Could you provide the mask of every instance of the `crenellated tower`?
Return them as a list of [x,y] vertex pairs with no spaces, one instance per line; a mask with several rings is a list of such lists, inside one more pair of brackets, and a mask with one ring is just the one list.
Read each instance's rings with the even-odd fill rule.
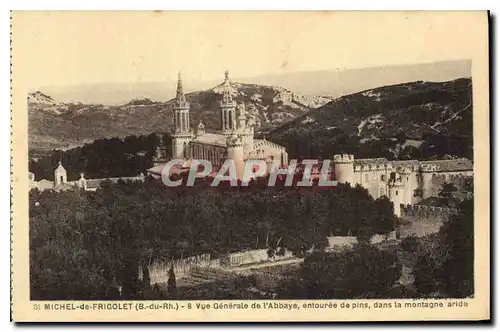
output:
[[345,154],[341,155],[334,155],[333,161],[334,169],[334,179],[340,183],[348,183],[354,186],[354,155],[350,154]]
[[173,107],[174,113],[174,131],[172,143],[172,154],[174,159],[178,159],[187,158],[188,143],[192,140],[193,136],[190,126],[190,121],[189,112],[190,106],[184,94],[182,81],[180,73],[178,75],[177,92]]
[[243,148],[245,155],[246,155],[252,152],[254,143],[254,131],[253,126],[247,122],[247,115],[244,103],[242,103],[237,106],[238,112],[238,126],[237,130],[239,134],[242,138],[244,144]]
[[227,70],[225,73],[225,80],[223,84],[223,92],[222,101],[220,102],[221,112],[221,118],[222,130],[224,134],[229,135],[235,130],[237,126],[236,111],[236,103],[232,97],[232,90],[229,77],[229,73]]
[[244,147],[243,149],[244,143],[242,137],[235,132],[234,132],[229,136],[227,136],[226,144],[227,150],[227,159],[231,159],[234,161],[236,168],[237,176],[240,180],[242,178],[244,171]]
[[399,178],[391,180],[388,184],[389,190],[389,198],[390,200],[393,204],[394,214],[399,217],[401,216],[401,205],[403,201],[403,192],[405,185]]
[[401,200],[401,204],[407,205],[412,203],[413,190],[410,184],[410,177],[412,173],[412,170],[408,167],[399,167],[397,171],[400,179],[403,184]]
[[432,179],[433,175],[437,170],[437,165],[433,164],[425,164],[421,165],[421,183],[422,199],[425,199],[431,196],[432,196],[432,186],[433,188]]

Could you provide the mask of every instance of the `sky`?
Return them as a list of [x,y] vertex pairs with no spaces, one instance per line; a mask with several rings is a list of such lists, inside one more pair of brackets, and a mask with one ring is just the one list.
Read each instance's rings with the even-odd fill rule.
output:
[[471,59],[473,50],[468,46],[473,36],[467,30],[475,26],[472,21],[483,18],[484,13],[452,12],[447,13],[427,12],[248,12],[70,12],[15,12],[13,16],[12,45],[18,66],[22,68],[28,89],[34,90],[44,86],[71,86],[88,84],[174,81],[179,70],[187,81],[206,81],[222,79],[226,69],[235,77],[249,77],[286,74],[305,71],[328,70],[339,70],[390,65],[422,63],[437,61]]

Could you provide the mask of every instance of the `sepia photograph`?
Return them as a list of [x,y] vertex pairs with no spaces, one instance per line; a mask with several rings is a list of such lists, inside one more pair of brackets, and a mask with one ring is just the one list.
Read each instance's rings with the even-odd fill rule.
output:
[[[489,275],[489,172],[487,62],[476,61],[474,52],[449,49],[465,38],[462,34],[439,35],[469,17],[473,30],[487,34],[487,12],[421,14],[417,12],[325,12],[74,12],[13,12],[13,62],[16,58],[16,38],[31,50],[17,55],[27,65],[20,70],[24,88],[17,90],[20,118],[18,151],[24,167],[16,169],[18,178],[27,178],[17,185],[24,215],[13,223],[25,223],[23,296],[39,314],[61,309],[71,300],[96,311],[122,308],[139,300],[160,308],[245,309],[308,310],[330,310],[350,300],[354,314],[369,310],[394,310],[402,305],[405,310],[460,310],[463,319],[489,280],[478,286],[478,266]],[[483,318],[489,318],[488,289],[480,297]],[[435,39],[430,41],[426,24],[435,30]],[[482,197],[480,210],[486,214],[478,220],[478,197]]]

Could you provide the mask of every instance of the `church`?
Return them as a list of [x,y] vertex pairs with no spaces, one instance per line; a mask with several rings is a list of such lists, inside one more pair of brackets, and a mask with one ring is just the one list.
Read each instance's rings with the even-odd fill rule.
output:
[[220,102],[220,111],[221,127],[217,130],[208,130],[201,120],[193,130],[190,124],[190,105],[185,96],[181,76],[178,76],[177,91],[173,107],[174,117],[174,129],[172,137],[172,156],[167,156],[165,144],[161,141],[154,160],[154,167],[147,170],[148,174],[155,176],[161,176],[162,169],[168,158],[189,160],[194,159],[209,160],[215,168],[222,166],[226,159],[233,159],[237,167],[242,166],[246,160],[263,160],[270,164],[286,165],[288,161],[288,155],[284,147],[264,139],[254,139],[254,132],[255,123],[252,117],[248,116],[243,103],[237,104],[233,96],[237,93],[231,86],[228,70],[226,71],[222,91],[222,98]]

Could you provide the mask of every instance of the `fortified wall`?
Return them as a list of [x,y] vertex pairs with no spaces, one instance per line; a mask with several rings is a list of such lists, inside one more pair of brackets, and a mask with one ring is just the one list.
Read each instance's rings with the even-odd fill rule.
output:
[[450,215],[458,213],[458,209],[450,208],[436,207],[424,205],[403,205],[401,208],[401,218],[404,224],[400,226],[400,233],[401,237],[405,237],[413,235],[418,237],[422,237],[430,234],[437,233],[444,222],[448,219]]
[[[293,253],[286,249],[283,256],[275,255],[271,260],[268,256],[267,249],[259,249],[240,252],[231,253],[216,259],[212,259],[210,254],[201,254],[197,256],[192,256],[187,258],[168,261],[164,260],[153,261],[148,267],[150,280],[150,285],[166,283],[168,280],[170,268],[173,268],[176,279],[180,279],[190,277],[195,271],[198,273],[200,269],[215,271],[222,273],[238,266],[249,264],[254,264],[272,261],[276,261],[288,259],[293,257]],[[141,266],[139,269],[139,280],[143,280],[144,274]]]
[[[192,256],[187,258],[170,261],[164,261],[158,260],[154,261],[148,266],[150,281],[150,285],[165,283],[168,281],[169,271],[172,266],[177,280],[178,279],[189,276],[193,267],[195,266],[211,268],[217,268],[221,265],[219,259],[211,259],[210,254],[202,254],[197,256]],[[143,272],[142,267],[139,267],[139,280],[143,280]]]

